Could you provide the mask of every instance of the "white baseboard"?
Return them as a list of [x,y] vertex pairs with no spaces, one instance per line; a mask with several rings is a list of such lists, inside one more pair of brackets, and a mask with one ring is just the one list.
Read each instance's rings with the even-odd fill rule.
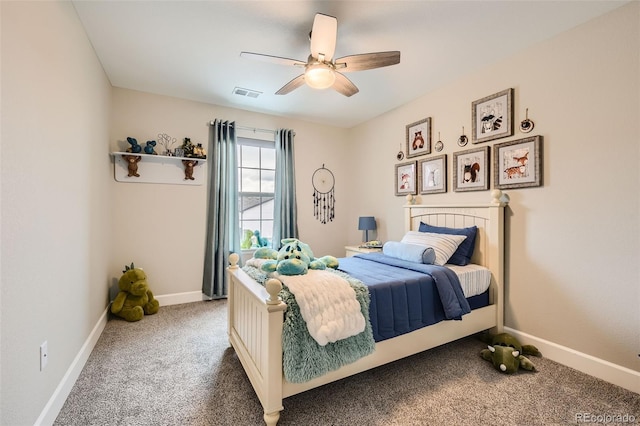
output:
[[161,307],[186,303],[199,302],[205,300],[203,293],[200,291],[189,292],[177,293],[165,295],[154,296],[159,302]]
[[100,317],[98,321],[68,369],[38,418],[35,423],[36,426],[45,425],[52,425],[57,417],[90,355],[107,323],[109,306],[107,307]]
[[624,388],[636,393],[640,394],[640,372],[635,371],[569,348],[528,334],[508,327],[504,327],[505,332],[512,334],[524,344],[532,344],[536,346],[545,357],[574,369],[606,381]]

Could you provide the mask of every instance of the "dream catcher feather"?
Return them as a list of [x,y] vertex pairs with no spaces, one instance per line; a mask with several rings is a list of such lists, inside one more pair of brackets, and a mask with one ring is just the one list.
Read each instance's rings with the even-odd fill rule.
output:
[[325,224],[333,220],[335,216],[335,179],[333,174],[329,169],[325,168],[323,163],[322,167],[317,169],[312,176],[312,184],[314,188],[313,199],[314,197],[314,215],[321,223]]

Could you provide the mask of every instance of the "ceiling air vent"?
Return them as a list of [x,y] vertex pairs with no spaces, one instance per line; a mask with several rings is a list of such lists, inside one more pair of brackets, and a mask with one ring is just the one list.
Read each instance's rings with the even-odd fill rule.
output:
[[263,93],[258,91],[237,87],[235,87],[233,91],[234,94],[251,98],[256,98]]

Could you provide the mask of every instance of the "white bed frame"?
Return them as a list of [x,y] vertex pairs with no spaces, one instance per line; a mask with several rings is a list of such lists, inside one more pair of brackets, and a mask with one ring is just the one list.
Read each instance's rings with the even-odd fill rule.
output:
[[237,266],[239,256],[235,253],[230,256],[231,265],[228,269],[229,284],[228,307],[228,331],[229,339],[264,409],[264,419],[267,425],[276,425],[283,409],[283,399],[288,397],[423,351],[487,329],[500,333],[503,327],[504,301],[504,208],[506,204],[501,201],[502,192],[494,189],[492,203],[483,205],[449,206],[405,205],[405,230],[417,230],[421,221],[433,225],[459,228],[477,225],[478,231],[474,255],[471,261],[491,269],[490,305],[474,310],[460,321],[444,321],[376,344],[374,353],[346,366],[304,383],[288,383],[283,376],[282,327],[286,304],[277,297],[282,284],[276,279],[269,279],[264,287],[256,282]]

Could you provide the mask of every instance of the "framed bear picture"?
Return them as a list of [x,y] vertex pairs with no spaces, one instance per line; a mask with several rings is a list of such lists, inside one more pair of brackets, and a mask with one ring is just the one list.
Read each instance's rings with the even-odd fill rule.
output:
[[409,158],[431,153],[431,118],[429,117],[410,124],[406,126],[407,159]]

